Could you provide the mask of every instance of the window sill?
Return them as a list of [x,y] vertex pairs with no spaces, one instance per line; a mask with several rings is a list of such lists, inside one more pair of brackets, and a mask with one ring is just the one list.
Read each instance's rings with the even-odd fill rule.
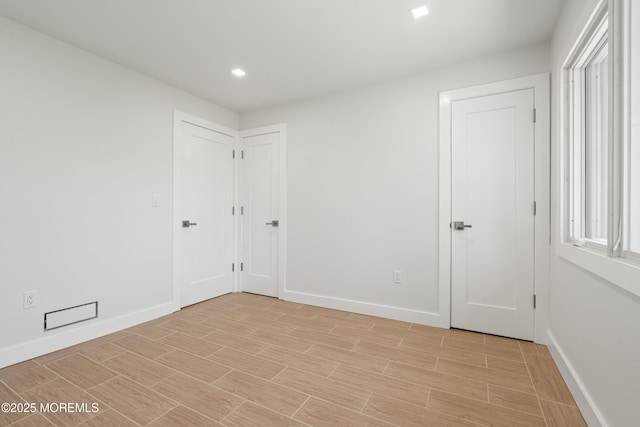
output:
[[557,254],[568,261],[596,275],[637,296],[640,296],[640,265],[635,259],[615,258],[608,257],[603,253],[587,247],[577,247],[567,243],[559,243],[557,250]]

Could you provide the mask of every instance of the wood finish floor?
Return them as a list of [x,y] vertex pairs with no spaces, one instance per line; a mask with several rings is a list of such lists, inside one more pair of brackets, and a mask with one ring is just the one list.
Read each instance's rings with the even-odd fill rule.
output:
[[0,402],[51,402],[98,403],[98,413],[68,412],[26,414],[0,413],[0,425],[25,426],[138,426],[434,426],[585,426],[582,418],[546,347],[527,342],[456,330],[447,330],[281,301],[243,293],[226,295],[129,329],[0,370]]

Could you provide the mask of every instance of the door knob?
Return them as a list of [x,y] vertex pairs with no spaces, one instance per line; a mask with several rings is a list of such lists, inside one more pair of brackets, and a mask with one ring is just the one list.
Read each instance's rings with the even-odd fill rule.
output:
[[465,225],[463,221],[455,221],[454,223],[453,221],[454,229],[457,230],[463,230],[466,228],[470,228],[473,226],[471,225]]
[[265,225],[271,225],[273,227],[278,227],[279,225],[279,221],[277,220],[273,220],[270,222],[265,223]]
[[197,225],[197,223],[193,223],[188,220],[183,220],[182,223],[182,227],[185,228],[190,228],[188,227],[193,226]]

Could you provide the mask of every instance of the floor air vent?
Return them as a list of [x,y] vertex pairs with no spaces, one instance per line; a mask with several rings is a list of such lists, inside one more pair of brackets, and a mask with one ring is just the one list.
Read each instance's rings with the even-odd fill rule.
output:
[[48,312],[44,314],[44,330],[48,331],[90,320],[98,317],[98,301],[89,303],[63,309]]

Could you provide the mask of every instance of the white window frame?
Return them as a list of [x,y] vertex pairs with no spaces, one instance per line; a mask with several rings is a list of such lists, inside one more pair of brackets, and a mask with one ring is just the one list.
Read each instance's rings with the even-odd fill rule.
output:
[[[621,71],[616,75],[618,79],[617,83],[620,89],[618,110],[624,112],[618,118],[620,131],[619,137],[623,142],[619,148],[621,152],[621,159],[620,170],[625,172],[620,176],[623,198],[621,215],[623,219],[621,235],[624,243],[621,249],[624,256],[640,265],[640,251],[631,252],[631,192],[632,188],[631,181],[632,154],[631,150],[632,126],[632,90],[637,91],[637,88],[632,87],[632,73],[637,74],[640,70],[632,68],[632,55],[640,52],[637,46],[632,52],[632,15],[631,4],[636,8],[640,8],[640,3],[636,0],[609,0],[614,2],[617,13],[615,17],[620,30],[618,36],[621,41],[618,48],[621,56],[620,65]],[[635,217],[633,227],[640,227],[640,218]],[[633,190],[637,192],[640,188],[640,183],[634,183]],[[640,84],[636,74],[636,84]],[[636,20],[639,15],[635,12]],[[636,32],[638,23],[636,22]],[[637,233],[638,229],[633,231]]]
[[[625,250],[629,237],[629,183],[627,179],[629,136],[629,44],[630,27],[628,19],[629,0],[601,0],[565,61],[560,84],[562,128],[561,175],[564,179],[561,188],[561,215],[559,241],[557,248],[558,255],[594,274],[635,295],[640,296],[640,256]],[[575,138],[583,138],[579,131],[583,125],[584,111],[575,111],[571,82],[573,69],[580,66],[580,61],[586,59],[584,53],[589,51],[590,43],[596,43],[601,35],[603,18],[608,22],[608,46],[610,58],[609,123],[608,222],[607,245],[574,237],[571,220],[574,215],[574,182],[571,177],[579,177],[583,183],[582,166],[577,170],[576,161],[585,162],[582,153],[575,153]]]
[[566,116],[566,122],[568,126],[567,144],[568,156],[569,185],[568,192],[569,196],[567,201],[569,214],[566,218],[566,240],[577,246],[587,246],[595,250],[606,251],[607,245],[597,240],[585,238],[586,230],[586,222],[585,215],[587,195],[587,173],[585,165],[586,161],[586,136],[585,128],[587,112],[585,106],[585,70],[595,57],[599,55],[604,45],[608,43],[608,31],[607,8],[602,8],[599,12],[579,41],[564,66],[564,76],[565,84],[568,90]]

